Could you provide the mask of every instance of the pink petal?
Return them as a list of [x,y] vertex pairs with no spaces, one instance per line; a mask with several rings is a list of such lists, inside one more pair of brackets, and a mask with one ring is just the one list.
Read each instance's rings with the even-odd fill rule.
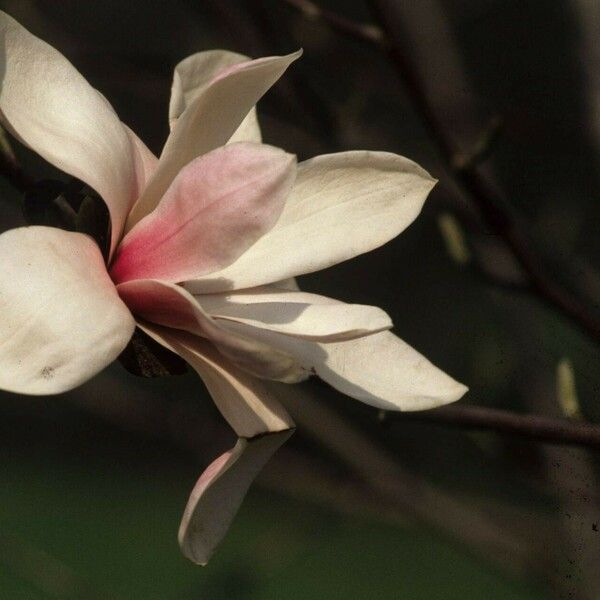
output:
[[239,143],[225,146],[195,160],[181,171],[155,210],[141,221],[126,235],[119,248],[110,274],[117,283],[130,280],[149,278],[176,282],[194,278],[225,267],[233,262],[265,233],[272,228],[280,214],[295,177],[295,157],[271,146],[249,143]]

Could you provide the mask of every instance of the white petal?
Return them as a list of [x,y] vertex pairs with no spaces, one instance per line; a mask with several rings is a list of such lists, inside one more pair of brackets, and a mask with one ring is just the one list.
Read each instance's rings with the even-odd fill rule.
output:
[[317,368],[317,375],[343,393],[376,407],[391,410],[412,411],[429,409],[456,401],[466,393],[468,388],[453,379],[436,367],[423,356],[391,332],[384,332],[343,343],[339,343],[323,346],[327,354],[325,364]]
[[291,435],[292,431],[284,431],[248,440],[241,438],[233,449],[216,459],[205,471],[198,481],[188,501],[179,530],[179,541],[183,554],[195,563],[203,565],[207,563],[214,550],[226,533],[251,483],[274,453]]
[[456,401],[466,393],[467,388],[450,377],[436,367],[423,356],[391,332],[386,331],[344,342],[322,344],[275,333],[263,328],[249,326],[238,322],[222,321],[222,325],[230,331],[249,336],[295,356],[306,369],[310,369],[322,379],[343,393],[380,409],[407,411],[424,410]]
[[143,322],[139,326],[158,342],[179,355],[195,369],[205,384],[220,412],[237,434],[243,437],[252,437],[256,435],[289,429],[295,425],[266,383],[242,371],[218,352],[212,344],[205,340],[182,331],[158,326]]
[[262,136],[255,107],[253,108],[244,119],[238,128],[231,137],[227,143],[245,142],[245,141],[249,142],[262,143]]
[[199,278],[187,287],[195,293],[208,293],[256,286],[319,270],[379,247],[402,232],[418,215],[428,194],[435,183],[428,173],[410,160],[393,154],[380,152],[354,151],[317,157],[299,164],[295,186],[275,227],[263,237],[234,263],[221,271]]
[[8,15],[0,11],[0,56],[2,76],[0,91],[0,109],[4,123],[27,145],[56,167],[84,181],[97,191],[108,205],[112,222],[112,249],[114,249],[137,191],[131,143],[126,131],[112,108],[100,93],[93,89],[71,64],[56,50],[27,31]]
[[0,388],[15,392],[31,394],[55,394],[73,388],[95,375],[117,357],[129,341],[135,326],[132,315],[120,299],[108,275],[98,246],[86,235],[44,227],[28,227],[11,230],[0,235],[0,345]]
[[117,288],[121,297],[134,315],[151,323],[188,332],[211,341],[222,354],[243,370],[258,377],[292,383],[306,378],[308,374],[291,356],[266,344],[229,332],[206,313],[190,293],[181,287],[171,283],[153,280],[135,280],[119,284]]
[[132,147],[137,184],[138,193],[141,193],[145,188],[147,183],[156,169],[158,163],[158,159],[148,148],[145,144],[127,125],[123,124],[132,143]]
[[152,211],[181,169],[195,158],[227,143],[251,109],[262,96],[279,78],[290,64],[300,56],[300,51],[290,55],[281,57],[268,57],[235,65],[227,70],[226,74],[218,77],[195,98],[177,120],[161,154],[158,167],[154,175],[143,194],[132,210],[127,222],[127,230],[131,229],[139,220]]
[[[212,83],[214,79],[222,75],[231,66],[252,60],[245,55],[223,50],[211,50],[197,53],[186,58],[175,67],[169,107],[169,123],[172,130],[176,121],[190,104]],[[238,142],[247,141],[260,143],[262,138],[256,114],[256,110],[254,106],[228,142]]]
[[392,322],[388,315],[381,309],[371,306],[344,304],[326,297],[303,292],[291,292],[271,286],[257,288],[226,294],[199,295],[195,298],[209,314],[218,321],[223,320],[234,321],[280,333],[314,341],[329,342],[353,339],[391,328]]

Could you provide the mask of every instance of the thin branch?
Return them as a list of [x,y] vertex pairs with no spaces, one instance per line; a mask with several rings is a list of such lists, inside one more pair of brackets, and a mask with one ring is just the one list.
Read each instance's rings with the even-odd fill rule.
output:
[[306,18],[323,22],[332,29],[355,38],[361,41],[381,46],[385,46],[388,43],[386,37],[381,29],[371,24],[365,24],[356,22],[341,15],[331,10],[321,7],[310,0],[284,0],[284,2],[300,11]]
[[411,60],[410,43],[404,33],[407,28],[404,21],[401,4],[387,0],[370,0],[371,7],[389,40],[389,54],[398,74],[414,104],[420,113],[441,155],[459,183],[479,208],[488,226],[494,233],[501,236],[531,280],[532,285],[538,296],[559,310],[596,341],[600,341],[600,322],[580,300],[548,276],[537,255],[513,214],[506,207],[506,202],[489,184],[474,164],[457,168],[457,158],[464,155],[445,126],[444,115],[439,113],[428,93],[426,82],[415,61]]
[[283,0],[298,9],[308,18],[320,20],[335,30],[363,41],[387,48],[398,73],[427,127],[450,171],[478,207],[491,230],[502,238],[529,277],[533,290],[538,297],[561,312],[595,340],[600,340],[600,320],[589,311],[588,307],[568,290],[554,281],[547,275],[540,259],[514,216],[506,207],[506,202],[487,182],[477,169],[478,164],[486,157],[498,130],[499,122],[495,116],[488,128],[480,136],[480,144],[466,151],[457,147],[444,125],[442,117],[435,108],[429,96],[421,74],[414,63],[409,59],[409,44],[396,26],[400,19],[398,3],[374,0],[370,3],[382,27],[357,23],[333,11],[322,8],[310,0]]
[[301,430],[331,452],[366,483],[376,497],[401,509],[405,514],[453,539],[458,539],[473,551],[497,559],[500,564],[509,564],[520,573],[543,572],[549,562],[549,553],[543,550],[548,540],[554,538],[550,526],[543,534],[550,536],[544,541],[525,538],[521,527],[512,514],[510,519],[497,508],[489,513],[486,509],[470,504],[466,498],[459,498],[437,485],[417,475],[407,468],[381,444],[366,435],[324,402],[317,388],[308,384],[290,386],[286,384],[272,383],[272,387]]
[[407,421],[432,423],[457,427],[464,429],[472,429],[492,431],[497,433],[514,435],[526,439],[562,445],[576,445],[595,449],[600,448],[600,426],[584,422],[536,415],[525,415],[503,410],[478,406],[464,405],[454,405],[427,411],[399,413],[380,412],[384,421]]
[[457,179],[461,182],[481,211],[489,227],[504,240],[518,262],[528,276],[533,290],[548,305],[558,309],[581,329],[596,341],[600,341],[600,322],[577,297],[551,278],[546,272],[541,261],[526,235],[515,219],[506,211],[499,208],[502,200],[491,188],[487,182],[479,175],[478,171],[469,169],[457,172]]
[[490,121],[485,129],[482,130],[478,139],[470,150],[461,154],[455,154],[453,158],[452,169],[458,172],[465,170],[471,170],[477,167],[481,163],[485,161],[491,153],[498,138],[502,127],[502,119],[496,114]]

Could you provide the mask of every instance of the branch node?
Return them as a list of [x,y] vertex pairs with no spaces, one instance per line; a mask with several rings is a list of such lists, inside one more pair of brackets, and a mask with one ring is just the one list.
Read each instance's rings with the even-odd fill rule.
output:
[[450,160],[450,165],[453,171],[458,172],[463,172],[472,170],[489,157],[498,138],[502,125],[502,119],[498,114],[490,119],[487,127],[483,130],[470,151],[464,152],[459,152],[453,155]]

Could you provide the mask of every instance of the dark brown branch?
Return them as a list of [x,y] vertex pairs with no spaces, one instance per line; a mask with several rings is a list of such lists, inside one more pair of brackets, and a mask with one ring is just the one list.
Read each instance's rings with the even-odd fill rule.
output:
[[[487,557],[496,559],[505,566],[507,558],[512,567],[523,573],[539,569],[544,572],[548,569],[549,555],[543,543],[541,552],[537,540],[526,538],[518,523],[523,523],[514,515],[500,514],[496,507],[489,513],[489,506],[485,508],[469,504],[466,498],[458,498],[441,487],[414,473],[387,450],[385,446],[372,439],[328,405],[317,388],[309,384],[292,386],[273,383],[273,388],[298,425],[299,429],[326,448],[369,486],[372,495],[384,504],[391,503],[406,515],[437,530],[452,539],[458,539],[477,553],[484,552]],[[548,527],[543,530],[553,538],[553,534]]]
[[[390,0],[372,0],[370,4],[382,28],[357,23],[330,10],[322,8],[310,0],[283,0],[302,12],[306,17],[320,20],[335,30],[363,41],[387,48],[400,76],[449,169],[480,210],[489,228],[502,238],[529,277],[533,292],[549,305],[557,309],[597,341],[600,340],[600,322],[577,297],[547,275],[541,261],[514,216],[506,207],[506,202],[487,182],[477,169],[477,165],[488,152],[490,144],[486,143],[483,152],[478,148],[464,150],[459,148],[446,129],[442,118],[430,98],[422,75],[414,62],[410,58],[410,43],[400,29],[402,20],[398,3]],[[493,118],[489,138],[494,138],[497,131],[497,118]],[[485,131],[482,137],[486,141],[489,132]]]
[[415,61],[411,60],[411,42],[405,33],[413,24],[404,22],[401,4],[390,0],[369,0],[372,10],[389,40],[389,53],[399,76],[428,129],[442,156],[457,180],[480,210],[489,228],[503,239],[527,274],[537,295],[549,304],[557,308],[596,341],[600,340],[600,322],[579,299],[554,281],[546,274],[541,262],[526,236],[522,231],[516,219],[506,207],[506,202],[487,182],[475,165],[457,168],[457,158],[464,155],[445,126],[444,117],[436,108],[428,93],[425,74],[421,73]]
[[478,406],[462,405],[454,405],[421,412],[391,413],[382,413],[383,421],[400,421],[422,422],[453,426],[464,429],[486,430],[498,433],[512,435],[531,440],[563,445],[576,445],[591,448],[600,448],[600,426],[584,422],[536,415],[525,415],[503,410]]
[[310,0],[285,0],[283,1],[300,11],[306,18],[321,21],[328,25],[330,28],[355,38],[363,42],[380,45],[386,45],[387,42],[386,37],[380,28],[370,24],[366,24],[358,23],[335,12],[321,7]]

